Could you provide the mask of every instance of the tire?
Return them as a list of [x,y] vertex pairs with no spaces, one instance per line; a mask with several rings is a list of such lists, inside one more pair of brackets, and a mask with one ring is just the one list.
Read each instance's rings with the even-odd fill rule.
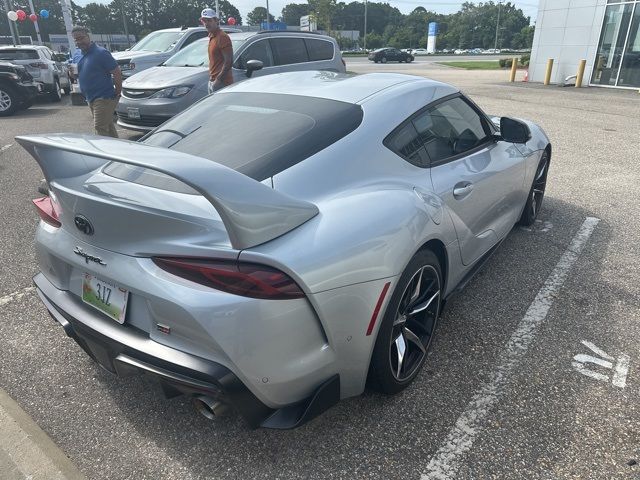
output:
[[70,95],[71,91],[71,87],[70,85],[67,87],[65,87],[61,90],[63,90],[64,95]]
[[380,61],[384,64],[387,63],[387,58],[384,56],[383,56]]
[[18,97],[15,91],[10,87],[4,84],[0,84],[0,117],[9,116],[15,113],[15,111],[19,108],[19,104]]
[[55,78],[54,81],[53,90],[50,92],[49,97],[52,102],[60,102],[62,98],[59,79]]
[[413,57],[409,56],[408,58],[407,56],[406,63],[409,63],[413,61],[414,59]]
[[546,183],[549,165],[550,164],[548,152],[545,150],[539,162],[522,214],[518,224],[525,226],[531,226],[535,221],[542,206],[546,187]]
[[372,356],[369,372],[369,383],[372,388],[386,394],[396,394],[411,384],[423,366],[437,326],[441,303],[442,276],[440,264],[434,253],[428,250],[417,252],[410,261],[398,282],[380,324]]

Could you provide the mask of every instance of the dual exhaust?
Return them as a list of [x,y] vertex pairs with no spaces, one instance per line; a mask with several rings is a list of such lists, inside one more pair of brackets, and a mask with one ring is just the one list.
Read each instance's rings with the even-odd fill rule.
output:
[[195,410],[207,419],[212,420],[216,417],[221,416],[228,412],[229,408],[227,404],[208,396],[202,395],[197,395],[192,397],[192,402]]

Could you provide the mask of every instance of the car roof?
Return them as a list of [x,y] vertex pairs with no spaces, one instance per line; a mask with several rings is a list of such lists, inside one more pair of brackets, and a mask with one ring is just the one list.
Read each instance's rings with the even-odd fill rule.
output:
[[351,103],[359,103],[383,90],[403,84],[413,83],[416,88],[433,88],[435,94],[442,96],[458,92],[457,88],[444,83],[418,76],[392,73],[374,73],[359,75],[341,74],[325,71],[302,71],[268,75],[231,85],[223,91],[228,92],[258,92],[278,94],[286,94],[322,98]]
[[0,45],[0,49],[14,49],[12,50],[19,49],[30,49],[34,50],[46,48],[48,49],[49,48],[45,46],[35,45],[19,45],[15,46],[3,45],[1,47]]

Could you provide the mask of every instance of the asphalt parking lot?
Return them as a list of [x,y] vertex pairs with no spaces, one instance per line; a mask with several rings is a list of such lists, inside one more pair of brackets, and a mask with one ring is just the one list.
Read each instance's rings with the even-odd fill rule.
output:
[[[294,431],[250,430],[234,415],[207,421],[195,413],[186,397],[164,400],[159,388],[147,378],[116,379],[97,367],[48,315],[30,285],[36,270],[32,237],[37,220],[31,202],[41,175],[35,162],[13,139],[15,135],[39,132],[92,132],[91,118],[87,107],[72,106],[66,97],[61,104],[41,102],[14,117],[0,119],[0,194],[3,218],[0,239],[0,387],[10,394],[89,479],[161,478],[165,479],[432,478],[614,479],[640,477],[640,227],[640,134],[640,96],[637,91],[548,87],[524,83],[506,84],[507,71],[462,71],[425,62],[377,65],[362,59],[347,60],[350,72],[401,71],[457,84],[488,113],[527,118],[540,123],[554,143],[545,203],[538,222],[530,229],[515,228],[486,265],[461,294],[449,301],[425,368],[412,386],[393,398],[370,393],[344,401],[310,423]],[[123,138],[138,138],[120,130]]]

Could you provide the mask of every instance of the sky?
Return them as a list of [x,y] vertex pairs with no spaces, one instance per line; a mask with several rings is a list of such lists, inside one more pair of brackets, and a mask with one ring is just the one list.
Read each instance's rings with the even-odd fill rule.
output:
[[[435,1],[424,0],[420,1],[414,0],[371,0],[383,3],[388,3],[392,6],[397,8],[404,14],[408,14],[418,6],[422,6],[428,10],[443,14],[455,13],[465,1],[455,1],[451,0]],[[239,11],[245,21],[249,12],[253,10],[256,6],[261,6],[266,7],[266,0],[229,0]],[[531,24],[535,23],[538,7],[538,0],[510,0],[512,4],[523,10],[524,15],[531,17]],[[269,0],[269,11],[275,18],[279,17],[284,6],[290,3],[306,3],[302,0]],[[75,3],[82,6],[92,2],[108,4],[109,0],[74,0]],[[202,0],[204,9],[207,6],[215,7],[215,0]],[[349,4],[351,0],[341,0]],[[210,6],[205,2],[211,2]]]

